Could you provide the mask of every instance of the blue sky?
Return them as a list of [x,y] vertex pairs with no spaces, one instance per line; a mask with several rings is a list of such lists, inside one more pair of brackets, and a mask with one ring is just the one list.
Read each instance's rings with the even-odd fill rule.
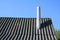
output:
[[60,0],[0,0],[0,17],[19,17],[32,18],[30,17],[35,18],[36,16],[36,7],[39,6],[40,6],[41,10],[41,17],[44,18],[51,18],[55,29],[60,30]]

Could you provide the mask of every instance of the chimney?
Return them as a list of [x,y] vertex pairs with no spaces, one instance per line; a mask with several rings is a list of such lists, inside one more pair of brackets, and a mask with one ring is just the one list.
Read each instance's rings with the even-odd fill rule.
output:
[[41,7],[37,6],[37,17],[36,22],[36,26],[39,30],[40,26],[40,19],[39,21],[40,17],[40,8]]

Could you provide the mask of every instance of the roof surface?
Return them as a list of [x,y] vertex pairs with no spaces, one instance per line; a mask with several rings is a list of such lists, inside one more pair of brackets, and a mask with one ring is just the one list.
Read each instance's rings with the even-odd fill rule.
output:
[[41,18],[41,19],[40,23],[41,21],[40,29],[37,29],[36,26],[36,18],[18,18],[4,17],[0,17],[0,31],[1,29],[0,35],[0,39],[3,40],[5,39],[6,40],[6,39],[9,40],[9,39],[12,40],[10,39],[15,40],[57,40],[55,34],[54,30],[51,19],[49,18]]

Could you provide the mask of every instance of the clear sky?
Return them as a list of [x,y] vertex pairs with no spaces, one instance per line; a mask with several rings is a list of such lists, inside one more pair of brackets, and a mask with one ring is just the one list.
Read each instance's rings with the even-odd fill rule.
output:
[[39,6],[40,6],[41,10],[41,17],[44,18],[51,18],[55,29],[56,29],[60,30],[60,0],[0,0],[0,17],[19,17],[32,18],[30,17],[35,18],[36,16],[36,7]]

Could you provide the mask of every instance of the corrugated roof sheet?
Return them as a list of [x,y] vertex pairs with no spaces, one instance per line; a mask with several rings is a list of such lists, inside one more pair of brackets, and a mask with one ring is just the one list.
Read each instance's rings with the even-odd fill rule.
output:
[[41,18],[41,22],[40,20],[41,23],[41,25],[40,29],[37,29],[36,26],[36,18],[16,18],[4,17],[0,17],[0,39],[3,40],[57,40],[56,37],[52,23],[51,19],[49,18]]

